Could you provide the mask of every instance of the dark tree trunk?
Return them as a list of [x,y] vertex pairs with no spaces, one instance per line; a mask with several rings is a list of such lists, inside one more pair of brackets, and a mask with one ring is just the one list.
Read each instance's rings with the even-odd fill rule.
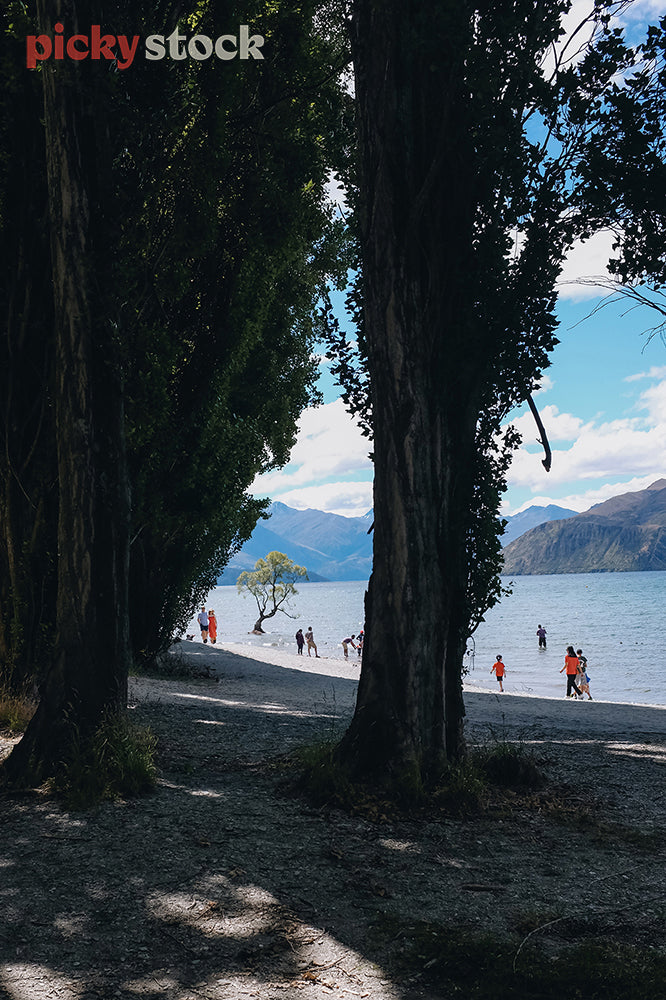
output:
[[[59,491],[57,624],[53,665],[41,688],[38,710],[22,740],[5,765],[9,780],[38,780],[54,772],[66,754],[74,732],[82,742],[93,733],[106,712],[117,712],[125,708],[129,654],[127,593],[129,497],[124,446],[122,389],[116,327],[108,289],[112,264],[104,249],[113,243],[111,218],[104,215],[104,202],[110,190],[104,105],[105,69],[66,61],[42,66],[55,312],[55,395]],[[51,35],[57,19],[74,31],[77,24],[97,23],[91,5],[70,0],[40,1],[38,7],[40,30]]]
[[19,63],[12,49],[6,50],[1,39],[3,65],[11,84],[2,96],[5,137],[11,151],[0,173],[0,216],[2,220],[2,241],[0,247],[0,300],[2,304],[0,354],[0,599],[0,684],[15,693],[22,694],[39,676],[49,658],[55,624],[55,567],[57,500],[54,421],[51,402],[50,377],[53,366],[53,308],[47,297],[51,284],[47,225],[47,199],[44,172],[45,157],[40,93],[34,75],[25,72],[24,55]]
[[420,783],[462,752],[463,707],[461,673],[467,626],[466,606],[467,570],[466,537],[473,494],[475,432],[479,406],[479,361],[475,351],[471,304],[464,291],[471,260],[474,186],[473,159],[458,82],[468,26],[463,5],[451,5],[447,32],[437,31],[436,4],[357,1],[351,26],[359,114],[361,227],[364,291],[364,325],[372,393],[374,448],[374,562],[367,595],[363,660],[356,713],[338,752],[360,775],[395,783]]

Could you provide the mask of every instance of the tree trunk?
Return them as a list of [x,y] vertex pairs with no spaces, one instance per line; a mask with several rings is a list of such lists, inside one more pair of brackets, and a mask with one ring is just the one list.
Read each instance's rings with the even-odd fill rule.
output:
[[43,671],[50,657],[55,621],[55,562],[57,507],[54,424],[50,380],[53,367],[52,308],[47,298],[51,287],[49,249],[45,221],[47,206],[41,96],[34,74],[26,73],[24,53],[16,54],[4,37],[0,37],[6,88],[2,98],[3,137],[11,152],[0,170],[0,212],[2,236],[0,247],[0,301],[2,305],[0,352],[0,616],[0,685],[21,695]]
[[[55,310],[55,389],[59,491],[57,624],[53,665],[42,685],[37,713],[5,767],[10,781],[39,780],[56,771],[74,736],[83,741],[95,730],[105,713],[121,711],[126,705],[129,652],[127,594],[129,498],[125,459],[122,391],[117,336],[108,290],[112,272],[105,248],[112,245],[112,222],[104,214],[104,200],[110,190],[104,97],[106,67],[64,61],[42,65]],[[54,21],[61,21],[70,28],[97,22],[90,5],[73,0],[39,1],[38,8],[40,31],[52,35]]]
[[435,6],[357,0],[351,25],[359,117],[361,228],[364,292],[364,328],[372,394],[375,474],[373,570],[366,598],[365,639],[356,713],[338,752],[359,776],[405,785],[419,785],[462,752],[462,660],[467,636],[466,591],[468,579],[466,537],[473,494],[473,461],[480,381],[472,321],[473,303],[464,295],[467,269],[472,266],[473,156],[457,81],[468,27],[464,9],[451,4],[447,32],[435,31]]

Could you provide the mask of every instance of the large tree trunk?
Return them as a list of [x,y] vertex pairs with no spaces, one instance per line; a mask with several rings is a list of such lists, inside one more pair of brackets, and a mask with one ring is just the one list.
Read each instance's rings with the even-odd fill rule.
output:
[[[59,492],[57,625],[53,665],[41,687],[38,711],[5,768],[10,780],[38,780],[54,772],[66,754],[73,735],[84,742],[108,711],[117,712],[125,707],[129,653],[127,596],[129,497],[124,447],[122,390],[117,338],[110,298],[104,291],[111,279],[111,264],[104,248],[112,243],[110,217],[104,217],[104,200],[111,186],[105,171],[108,162],[103,90],[105,67],[64,61],[42,65],[55,308],[55,385]],[[52,35],[54,22],[60,20],[72,31],[96,22],[91,5],[70,0],[38,3],[40,31]]]
[[55,566],[57,503],[54,422],[49,381],[53,365],[53,345],[50,339],[54,313],[47,297],[51,284],[48,236],[46,225],[47,205],[41,94],[34,75],[26,73],[24,55],[15,53],[3,34],[0,40],[6,88],[0,99],[5,141],[12,153],[0,169],[0,211],[2,234],[0,249],[0,330],[0,558],[0,685],[21,695],[45,667],[50,655],[55,623]]
[[363,661],[356,713],[339,752],[358,774],[399,784],[420,783],[462,752],[462,657],[467,636],[466,591],[468,580],[466,540],[473,489],[475,433],[479,404],[480,364],[474,350],[472,308],[464,289],[471,260],[474,183],[472,149],[458,92],[458,76],[468,28],[464,9],[451,4],[447,33],[437,31],[436,5],[357,0],[352,24],[357,103],[360,117],[360,185],[364,294],[364,323],[372,396],[374,444],[374,563],[366,601]]

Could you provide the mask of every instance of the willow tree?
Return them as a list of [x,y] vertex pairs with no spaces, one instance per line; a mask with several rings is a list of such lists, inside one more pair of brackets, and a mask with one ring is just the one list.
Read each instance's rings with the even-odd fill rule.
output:
[[587,126],[580,109],[609,84],[622,52],[619,40],[599,20],[600,42],[585,59],[565,65],[560,24],[569,2],[470,3],[446,0],[355,0],[351,25],[358,121],[358,194],[362,321],[361,344],[366,356],[374,456],[374,562],[366,600],[363,663],[355,717],[339,749],[340,757],[358,773],[382,781],[419,783],[463,750],[462,663],[470,622],[496,597],[500,565],[496,513],[509,455],[497,436],[503,416],[533,391],[555,342],[555,286],[564,253],[582,222],[571,214],[568,163]]
[[242,572],[235,583],[239,593],[244,596],[251,594],[257,604],[258,617],[252,630],[256,633],[263,633],[263,622],[281,612],[288,617],[296,617],[288,611],[291,598],[298,593],[295,584],[298,579],[303,578],[307,579],[307,569],[296,564],[283,553],[276,551],[272,551],[256,562],[254,570]]

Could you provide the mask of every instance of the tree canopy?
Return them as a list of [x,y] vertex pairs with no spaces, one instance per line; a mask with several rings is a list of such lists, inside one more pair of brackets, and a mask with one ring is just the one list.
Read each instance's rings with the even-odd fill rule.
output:
[[25,36],[30,30],[52,35],[55,21],[98,24],[101,12],[91,0],[11,5],[2,15],[3,89],[0,123],[4,150],[35,152],[24,172],[19,154],[0,158],[4,289],[6,293],[4,476],[0,656],[5,683],[40,679],[40,709],[9,769],[17,773],[30,761],[44,774],[62,758],[62,740],[51,738],[64,718],[84,736],[108,708],[121,709],[130,655],[149,661],[166,645],[233,552],[249,535],[263,507],[246,492],[257,472],[285,463],[302,407],[315,398],[313,348],[317,334],[314,305],[325,282],[340,280],[346,269],[341,225],[327,201],[326,184],[347,137],[348,97],[338,81],[346,58],[341,27],[331,31],[315,0],[294,11],[288,3],[198,3],[188,16],[177,3],[105,4],[104,13],[119,34],[178,29],[217,37],[229,24],[250,21],[271,49],[270,69],[261,62],[215,65],[197,60],[137,61],[123,73],[93,61],[46,61],[33,73],[25,70]]
[[391,0],[355,0],[351,26],[358,112],[358,156],[355,170],[360,266],[354,304],[360,307],[360,348],[367,370],[368,398],[350,396],[371,428],[374,446],[374,565],[366,601],[366,639],[356,715],[338,753],[357,773],[383,780],[418,784],[463,751],[462,663],[468,631],[499,595],[501,562],[497,512],[516,435],[500,436],[501,421],[538,383],[556,339],[555,286],[567,248],[585,232],[585,215],[576,211],[573,166],[597,114],[597,101],[626,62],[625,50],[609,19],[620,5],[600,4],[595,9],[593,38],[588,49],[569,62],[563,54],[561,18],[571,6],[568,2],[479,4],[426,1],[417,8]]

